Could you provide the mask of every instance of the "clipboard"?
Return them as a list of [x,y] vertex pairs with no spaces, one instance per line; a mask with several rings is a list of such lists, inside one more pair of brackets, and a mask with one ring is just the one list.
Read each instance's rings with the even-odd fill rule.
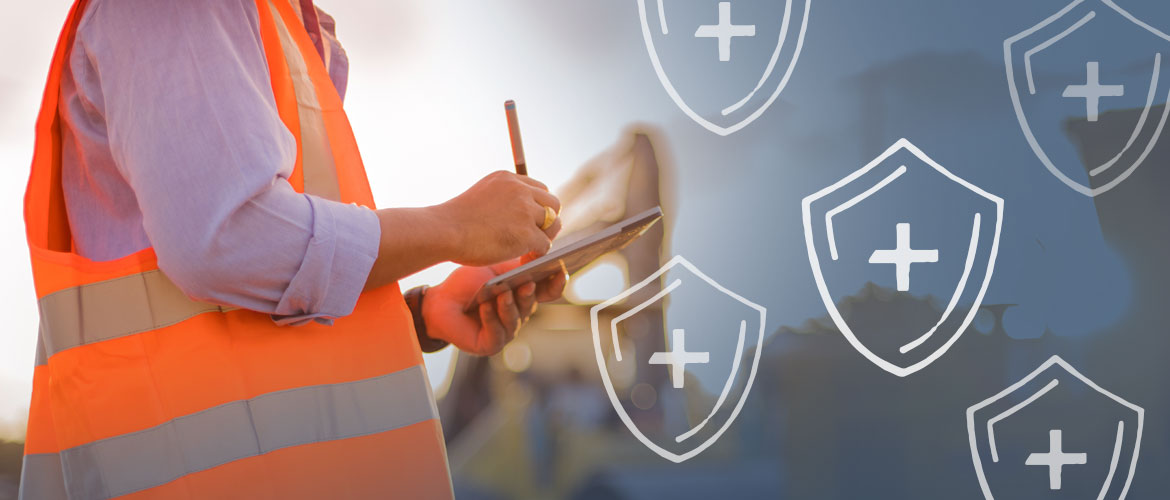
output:
[[639,237],[663,217],[663,213],[660,207],[654,207],[603,229],[596,233],[558,248],[554,246],[547,254],[505,273],[499,275],[485,283],[464,308],[464,312],[470,313],[476,310],[481,303],[492,300],[501,293],[513,289],[529,282],[539,282],[559,272],[565,272],[571,275],[587,266],[605,254],[622,249]]

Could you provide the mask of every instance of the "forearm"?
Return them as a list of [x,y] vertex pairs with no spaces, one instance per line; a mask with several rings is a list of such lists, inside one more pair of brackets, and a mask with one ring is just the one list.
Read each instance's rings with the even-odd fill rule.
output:
[[551,240],[560,229],[559,220],[541,228],[550,209],[555,213],[560,210],[560,202],[540,183],[527,177],[505,172],[495,172],[482,179],[462,194],[442,204],[423,208],[382,209],[376,212],[381,232],[377,257],[368,275],[364,290],[370,290],[393,282],[439,263],[449,261],[465,265],[486,266],[510,260],[529,253],[542,254],[549,248]]
[[458,231],[445,215],[442,206],[419,208],[401,208],[383,209],[376,212],[381,230],[378,255],[366,281],[364,290],[371,290],[394,282],[439,263],[457,259]]

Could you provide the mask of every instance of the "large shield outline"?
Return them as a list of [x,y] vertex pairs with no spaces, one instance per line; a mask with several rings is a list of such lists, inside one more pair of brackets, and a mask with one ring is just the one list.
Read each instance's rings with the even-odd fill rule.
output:
[[[865,166],[833,184],[803,199],[802,207],[806,246],[814,278],[826,309],[835,324],[852,346],[865,357],[879,367],[899,377],[904,377],[922,369],[943,355],[958,339],[971,323],[979,309],[992,277],[997,256],[1003,220],[1003,200],[956,176],[929,157],[904,137]],[[812,218],[812,206],[814,202],[856,181],[885,163],[887,159],[902,150],[910,152],[926,166],[930,167],[944,177],[980,197],[994,204],[996,219],[983,279],[978,281],[980,287],[971,301],[970,308],[955,331],[935,350],[923,359],[907,366],[900,366],[881,357],[862,342],[845,319],[833,298],[826,281],[817,251],[816,232]],[[957,284],[951,302],[934,328],[928,331],[903,348],[903,353],[922,344],[947,320],[960,296],[968,290],[968,275],[976,247],[979,219],[977,213],[963,278]],[[857,197],[842,206],[852,205],[879,191],[905,172],[907,167],[903,165]],[[826,212],[825,235],[832,241],[832,228],[830,220],[833,212]]]
[[[750,101],[754,99],[759,91],[764,91],[768,97],[757,104],[756,108],[737,122],[719,125],[696,112],[681,96],[664,70],[657,51],[647,10],[647,0],[638,0],[639,14],[644,41],[657,76],[669,96],[687,116],[708,130],[722,136],[726,136],[745,127],[764,113],[778,97],[786,86],[796,65],[804,43],[812,0],[786,0],[785,12],[777,45],[764,72],[751,92],[733,105],[722,110],[722,116],[727,116],[741,109]],[[782,73],[776,71],[779,56],[787,43],[795,43],[793,55]],[[667,23],[664,11],[664,0],[656,0],[654,7],[660,30],[665,33]],[[794,13],[800,16],[800,25],[798,31],[791,20]],[[767,95],[767,89],[774,85],[774,89]]]
[[[1035,94],[1030,63],[1030,58],[1092,21],[1098,12],[1115,14],[1155,36],[1170,43],[1170,36],[1140,20],[1110,0],[1074,0],[1055,14],[1036,25],[1004,41],[1005,67],[1009,90],[1018,121],[1029,144],[1036,156],[1055,177],[1074,190],[1089,197],[1094,197],[1112,189],[1131,175],[1144,161],[1159,139],[1170,115],[1170,103],[1164,106],[1163,112],[1152,120],[1147,119],[1159,96],[1170,102],[1170,75],[1160,75],[1160,69],[1164,62],[1163,53],[1170,58],[1170,50],[1156,53],[1146,104],[1129,142],[1112,160],[1088,170],[1091,177],[1112,169],[1115,176],[1094,188],[1076,181],[1055,164],[1037,138],[1030,125],[1023,107],[1021,86],[1026,81],[1029,94]],[[1145,145],[1139,145],[1139,154],[1120,170],[1111,168],[1131,149],[1138,138],[1153,130]],[[1052,38],[1041,37],[1040,43],[1026,43],[1043,29],[1055,23],[1068,24],[1067,28]]]
[[[619,417],[639,441],[659,455],[675,463],[680,463],[697,455],[713,444],[732,424],[742,409],[755,378],[761,354],[766,322],[766,309],[725,288],[703,273],[679,254],[653,274],[616,296],[591,308],[590,315],[596,357],[604,387]],[[599,322],[599,313],[606,308],[618,303],[645,287],[655,282],[666,272],[679,265],[719,292],[754,310],[759,312],[759,327],[751,329],[754,334],[754,356],[744,387],[729,416],[716,432],[687,452],[678,454],[665,449],[653,441],[636,426],[618,397],[608,369],[601,341],[601,326]],[[707,419],[703,420],[684,435],[693,434],[706,425],[708,421],[722,406],[738,374],[742,352],[748,338],[748,330],[745,326],[740,329],[737,350],[728,380]],[[620,361],[620,353],[616,327],[620,317],[610,325],[614,348]],[[658,300],[672,289],[668,287],[641,306]]]
[[[1127,495],[1135,473],[1139,455],[1144,422],[1144,409],[1125,400],[1100,386],[1082,374],[1060,357],[1054,355],[1029,374],[1019,381],[993,396],[968,408],[966,413],[969,442],[973,463],[983,494],[987,500],[993,500],[993,496],[984,467],[982,450],[986,448],[989,458],[998,461],[995,442],[994,425],[1039,399],[1056,387],[1063,373],[1111,401],[1133,412],[1136,416],[1136,425],[1127,430],[1133,434],[1127,434],[1123,421],[1119,422],[1109,473],[1098,495],[1098,499],[1105,499],[1107,494],[1115,489],[1115,482],[1120,476],[1116,474],[1116,468],[1121,462],[1121,444],[1128,438],[1134,443],[1123,485],[1116,499],[1123,500]],[[1030,396],[994,415],[984,415],[984,409],[990,413],[999,408],[995,405],[1006,406],[1001,400],[1020,391],[1033,392]]]

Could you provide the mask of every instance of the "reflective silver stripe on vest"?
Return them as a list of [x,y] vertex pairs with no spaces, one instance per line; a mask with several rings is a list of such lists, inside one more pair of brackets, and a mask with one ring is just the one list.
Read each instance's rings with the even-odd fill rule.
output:
[[22,500],[64,500],[68,498],[64,487],[64,483],[59,455],[54,453],[27,455],[23,457],[21,479],[19,489],[18,498]]
[[177,418],[155,427],[78,446],[56,454],[29,455],[25,459],[22,486],[26,498],[59,498],[67,490],[70,499],[105,499],[131,493],[167,483],[183,476],[230,462],[287,447],[375,434],[438,418],[423,366],[417,365],[388,375],[347,383],[304,387],[265,394],[252,399],[236,401]]
[[[304,192],[334,201],[340,201],[340,188],[335,164],[316,89],[309,74],[306,62],[275,4],[270,1],[268,5],[274,20],[293,86],[298,110],[300,133],[299,144],[301,148],[303,182]],[[294,11],[300,13],[300,6],[294,6]]]
[[45,331],[44,333],[43,322],[39,328],[38,338],[36,347],[35,366],[42,366],[47,364],[47,356],[44,345],[44,341]]
[[199,314],[209,312],[226,312],[232,308],[191,300],[158,269],[65,289],[43,296],[38,302],[43,355],[38,347],[37,364],[61,351],[86,344],[110,339],[172,325]]

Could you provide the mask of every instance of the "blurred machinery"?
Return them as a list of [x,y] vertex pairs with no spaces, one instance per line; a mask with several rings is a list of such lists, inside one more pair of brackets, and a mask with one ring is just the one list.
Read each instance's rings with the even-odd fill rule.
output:
[[[848,472],[863,451],[843,452],[842,443],[883,442],[872,450],[899,449],[900,432],[871,436],[873,427],[924,428],[962,412],[971,393],[983,394],[1003,384],[996,376],[945,382],[952,390],[938,392],[932,384],[945,383],[925,378],[908,381],[871,376],[873,367],[849,348],[827,317],[810,319],[802,328],[785,327],[766,339],[755,392],[737,423],[719,445],[683,464],[668,463],[642,446],[616,417],[601,383],[590,328],[589,309],[656,271],[670,254],[671,168],[661,150],[666,143],[651,130],[637,127],[624,133],[618,143],[583,166],[561,191],[565,242],[659,204],[667,217],[624,251],[608,256],[575,276],[563,301],[544,305],[501,355],[485,359],[458,353],[449,390],[440,405],[457,496],[462,499],[707,498],[729,492],[750,496],[766,492],[796,498],[852,498],[866,483],[818,482],[824,469]],[[1051,352],[1059,340],[1050,335],[1022,340],[1008,337],[1002,319],[1013,304],[986,304],[958,354],[947,360],[956,371],[1010,375],[1013,366],[1034,366],[1033,359]],[[680,410],[656,394],[668,383],[665,370],[637,370],[631,373],[610,373],[617,393],[641,429],[652,432]],[[892,306],[900,314],[937,314],[928,300],[872,286],[845,300],[860,314],[887,314]],[[665,312],[659,308],[624,328],[623,351],[665,349]],[[951,470],[936,455],[907,453],[901,460],[924,470]],[[876,394],[895,403],[867,408],[866,418],[854,419],[848,405]],[[937,498],[927,484],[907,482],[904,498]],[[650,297],[662,289],[660,282],[637,292]],[[917,397],[926,389],[941,395],[928,402]],[[626,302],[643,303],[640,295]]]

